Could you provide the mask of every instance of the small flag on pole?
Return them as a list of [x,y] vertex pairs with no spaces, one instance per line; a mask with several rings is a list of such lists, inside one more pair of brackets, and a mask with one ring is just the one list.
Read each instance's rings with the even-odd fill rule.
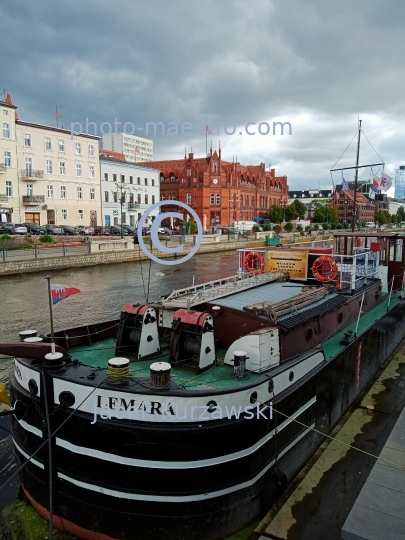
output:
[[379,186],[382,191],[386,191],[392,187],[392,178],[385,173],[382,173],[380,182],[380,186]]
[[60,117],[60,115],[57,107],[56,106],[55,118],[58,120]]
[[51,288],[52,304],[53,305],[70,296],[81,292],[78,288],[57,284],[51,284]]
[[342,185],[341,183],[343,191],[348,192],[350,191],[350,188],[347,182],[344,178],[342,174]]
[[212,130],[210,129],[209,128],[207,123],[206,125],[206,132],[210,134],[212,134]]

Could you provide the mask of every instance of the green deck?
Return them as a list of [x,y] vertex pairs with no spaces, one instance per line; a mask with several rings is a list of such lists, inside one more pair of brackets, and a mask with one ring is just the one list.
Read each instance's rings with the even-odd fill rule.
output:
[[[216,366],[197,376],[196,368],[188,367],[172,367],[171,376],[174,381],[179,385],[190,390],[203,390],[217,388],[233,387],[245,384],[259,378],[258,374],[249,372],[249,379],[239,380],[232,377],[233,373],[233,366],[224,365],[220,366]],[[109,359],[115,357],[115,339],[111,338],[106,340],[96,343],[90,347],[87,345],[71,348],[70,353],[73,358],[90,367],[97,367],[106,368]],[[130,369],[131,376],[150,378],[150,365],[157,361],[167,361],[169,356],[167,348],[162,350],[161,354],[147,360],[141,361],[136,361],[133,354],[122,355],[131,360]],[[217,349],[217,357],[219,361],[224,358],[226,351],[222,349]]]
[[[389,294],[385,293],[385,298],[379,305],[363,315],[360,319],[357,334],[359,336],[365,332],[388,311]],[[326,341],[322,346],[323,351],[325,355],[325,359],[329,361],[345,349],[346,345],[341,345],[340,342],[346,332],[350,330],[355,333],[357,322],[357,320],[348,326],[346,326],[343,330]],[[393,292],[390,299],[389,310],[395,307],[400,300],[400,292]]]

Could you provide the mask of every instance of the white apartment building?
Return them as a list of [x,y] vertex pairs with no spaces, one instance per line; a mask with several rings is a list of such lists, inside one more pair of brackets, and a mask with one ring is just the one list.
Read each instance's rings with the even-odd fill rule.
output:
[[[120,226],[122,217],[122,223],[132,226],[136,226],[140,218],[151,205],[160,201],[160,170],[117,160],[101,155],[100,160],[101,191],[102,209],[102,222],[104,226],[115,225]],[[154,217],[158,216],[160,208],[157,208],[149,214],[144,222],[149,225]]]
[[115,133],[103,135],[102,139],[103,149],[121,153],[125,156],[126,161],[134,163],[139,162],[153,161],[153,142],[152,140],[124,133]]
[[79,225],[96,225],[101,223],[100,177],[98,143],[100,137],[84,134],[71,136],[70,131],[53,127],[30,123],[16,120],[17,154],[20,202],[20,221],[42,224]]
[[0,132],[0,221],[18,223],[22,221],[19,209],[19,196],[17,154],[17,147],[15,123],[16,111],[17,107],[12,104],[10,96],[8,94],[5,102],[0,101],[0,115],[1,119]]

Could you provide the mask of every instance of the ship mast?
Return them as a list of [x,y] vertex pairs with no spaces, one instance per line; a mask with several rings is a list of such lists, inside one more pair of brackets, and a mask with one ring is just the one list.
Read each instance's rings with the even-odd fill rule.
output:
[[356,207],[356,197],[357,195],[358,177],[359,158],[360,150],[361,124],[363,120],[359,120],[358,138],[357,147],[356,163],[355,174],[354,192],[353,199],[353,211],[352,228],[352,232],[356,231],[355,230],[356,218],[357,214]]

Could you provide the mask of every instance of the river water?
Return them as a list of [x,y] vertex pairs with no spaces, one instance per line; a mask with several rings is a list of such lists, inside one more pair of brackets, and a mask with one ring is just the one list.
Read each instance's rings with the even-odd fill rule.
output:
[[[147,297],[150,303],[175,290],[192,285],[194,276],[195,284],[226,277],[237,273],[238,262],[237,253],[233,252],[198,255],[182,264],[167,266],[148,261],[103,265],[93,267],[68,269],[52,272],[53,283],[66,285],[79,288],[81,292],[55,305],[53,309],[55,331],[92,323],[118,319],[122,305],[128,302],[144,302]],[[0,341],[18,341],[18,332],[28,329],[34,329],[42,333],[49,333],[49,312],[46,272],[8,276],[0,278]],[[19,484],[18,475],[12,476],[16,469],[13,456],[10,433],[6,431],[10,429],[9,418],[1,418],[0,423],[0,486],[4,486],[0,491],[0,520],[2,509],[16,500]],[[7,382],[12,361],[0,359],[0,382]]]

